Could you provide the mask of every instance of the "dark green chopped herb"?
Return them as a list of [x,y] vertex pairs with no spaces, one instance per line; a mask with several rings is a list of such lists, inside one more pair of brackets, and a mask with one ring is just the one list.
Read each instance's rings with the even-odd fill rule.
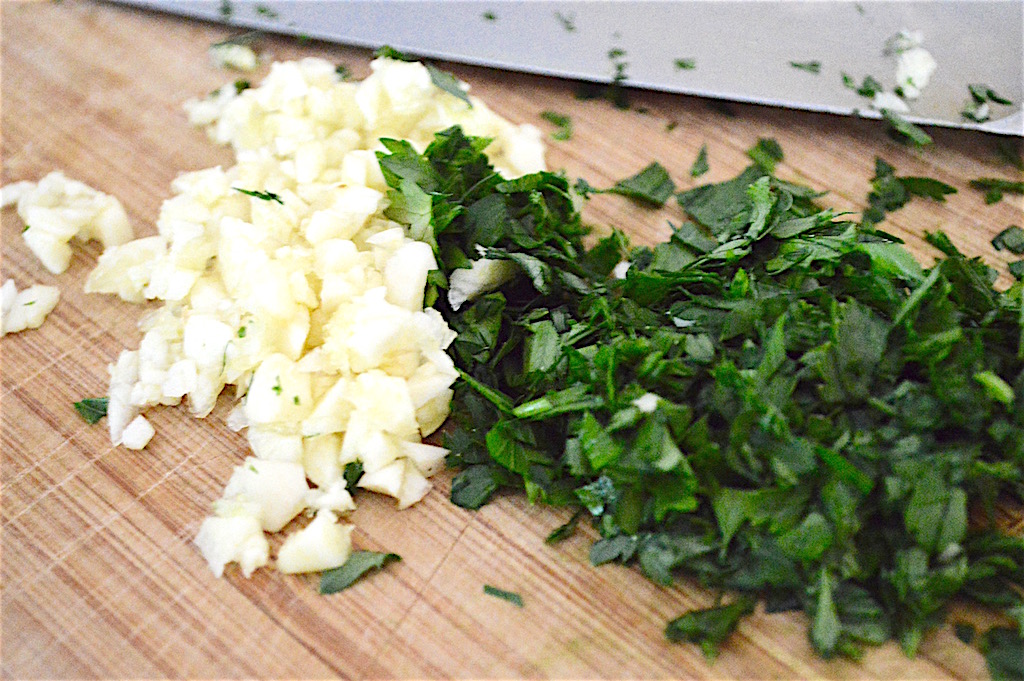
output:
[[352,75],[351,70],[344,64],[338,64],[335,68],[335,72],[338,76],[340,80],[345,81],[349,80]]
[[413,61],[413,57],[394,48],[389,45],[383,45],[374,51],[374,58],[385,58],[400,61]]
[[676,58],[673,63],[676,70],[692,70],[696,68],[696,60],[691,58]]
[[1024,678],[1024,640],[1020,632],[1007,627],[994,627],[983,634],[979,643],[993,681],[1019,681]]
[[985,204],[993,204],[1001,201],[1005,193],[1024,194],[1024,181],[1015,181],[996,178],[978,178],[969,182],[971,187],[985,192]]
[[918,126],[908,121],[898,113],[888,109],[882,109],[880,113],[893,132],[899,139],[908,141],[916,146],[924,146],[932,143],[932,138],[922,129]]
[[653,162],[636,174],[619,181],[607,191],[622,195],[650,205],[659,206],[664,205],[665,201],[674,194],[676,188],[667,171],[659,162]]
[[732,634],[742,617],[754,611],[755,599],[741,597],[731,604],[692,611],[668,623],[665,632],[667,638],[672,641],[684,641],[698,644],[707,658],[712,661],[717,657],[720,645]]
[[252,190],[236,187],[232,188],[241,193],[258,199],[277,202],[279,204],[284,205],[284,202],[281,196],[273,192],[268,191]]
[[488,595],[507,601],[520,608],[524,607],[523,598],[517,593],[500,589],[489,585],[484,585],[483,592]]
[[881,83],[870,75],[866,76],[859,85],[851,76],[844,72],[841,76],[844,86],[855,91],[860,96],[866,98],[873,98],[878,92],[885,91]]
[[545,539],[545,543],[554,544],[565,540],[573,535],[579,520],[583,514],[583,509],[580,509],[570,517],[568,521],[551,531]]
[[707,154],[708,154],[707,146],[705,143],[700,149],[696,158],[690,169],[690,175],[695,178],[700,177],[710,170]]
[[107,415],[108,402],[108,398],[105,397],[101,398],[87,398],[74,403],[74,408],[85,421],[90,424],[94,424]]
[[275,385],[271,388],[274,393],[279,396],[281,395],[283,389],[281,383],[280,376],[277,376]]
[[29,230],[30,226],[31,225],[26,224],[23,226],[22,233],[23,233]]
[[324,595],[336,593],[347,588],[371,571],[381,569],[389,563],[400,561],[400,556],[393,553],[366,551],[354,551],[345,563],[337,568],[325,571],[321,574],[319,592]]
[[277,19],[279,16],[277,12],[272,8],[268,6],[260,4],[255,5],[255,10],[256,14],[262,17],[269,19]]
[[263,32],[258,30],[251,30],[227,38],[211,45],[212,48],[215,48],[226,45],[251,45],[259,40],[263,37]]
[[251,82],[247,80],[243,79],[237,79],[233,84],[236,94],[239,94],[247,89],[251,88]]
[[233,13],[233,9],[232,4],[230,0],[221,0],[219,7],[219,13],[222,19],[226,20],[230,19]]
[[541,118],[558,127],[551,135],[553,139],[561,141],[569,140],[572,136],[573,130],[571,119],[567,116],[551,110],[548,110],[541,113]]
[[790,61],[789,64],[793,68],[815,74],[819,74],[821,70],[821,62],[816,60],[804,62]]
[[1010,274],[1015,277],[1019,281],[1024,279],[1024,260],[1020,260],[1008,263],[1007,268]]
[[486,11],[482,14],[482,18],[486,21],[493,22],[497,20],[497,15],[492,11]]
[[466,90],[462,83],[450,73],[436,68],[429,64],[425,64],[433,84],[440,89],[452,95],[466,103],[469,109],[473,107],[472,103]]
[[969,94],[974,101],[979,103],[992,102],[1006,106],[1012,105],[1012,101],[1006,98],[1001,96],[990,87],[983,84],[968,84]]
[[237,337],[241,339],[246,337],[247,329],[244,325],[238,329],[237,333]]
[[577,28],[575,23],[576,17],[575,13],[565,14],[557,10],[554,14],[556,19],[561,25],[566,32],[574,32]]
[[958,639],[969,646],[974,640],[976,631],[972,625],[964,623],[956,623],[954,626],[954,632]]
[[773,173],[776,165],[784,159],[784,155],[781,147],[775,139],[771,138],[760,138],[753,147],[747,150],[747,156],[768,173]]
[[884,219],[886,214],[903,207],[915,196],[930,198],[939,202],[945,202],[945,196],[957,192],[956,188],[931,178],[907,176],[896,176],[894,167],[880,158],[876,158],[875,175],[872,179],[872,189],[868,196],[869,207],[864,212],[862,224],[866,227],[879,223]]
[[[392,204],[421,196],[419,234],[433,246],[446,276],[477,254],[514,263],[516,278],[453,311],[442,295],[435,304],[458,336],[448,349],[460,373],[445,442],[453,468],[452,502],[476,509],[501,491],[522,491],[531,502],[571,507],[593,523],[600,537],[590,549],[591,563],[631,563],[660,585],[684,575],[730,596],[729,605],[681,616],[665,629],[672,640],[695,640],[712,655],[759,597],[806,612],[810,641],[821,655],[855,657],[867,646],[894,640],[912,655],[954,598],[974,599],[1023,620],[1024,540],[1004,534],[993,521],[997,500],[1024,504],[1020,453],[1024,450],[1024,282],[997,291],[991,268],[959,251],[941,232],[926,236],[942,257],[926,270],[896,239],[877,228],[885,214],[916,194],[940,200],[949,193],[943,183],[899,177],[883,160],[876,167],[878,218],[860,224],[817,204],[822,195],[751,164],[738,178],[681,192],[677,199],[689,216],[662,245],[633,248],[618,231],[585,248],[585,228],[564,174],[541,172],[508,181],[496,175],[483,153],[486,143],[455,128],[439,133],[423,153],[390,139],[379,157]],[[1006,661],[1004,641],[993,634],[994,659]],[[623,279],[609,276],[622,260],[631,264]],[[983,520],[969,525],[968,510]]]
[[667,122],[665,128],[667,132],[671,132],[677,128],[679,124],[677,120],[672,120]]
[[996,150],[999,157],[1005,162],[1018,170],[1024,172],[1024,157],[1019,149],[1015,148],[1010,142],[1003,140],[997,141]]
[[362,462],[358,461],[346,463],[343,469],[343,477],[346,482],[346,489],[350,491],[354,491],[363,474],[364,470]]
[[1011,225],[994,237],[991,243],[996,250],[1008,250],[1016,255],[1020,255],[1024,254],[1024,231],[1019,226]]

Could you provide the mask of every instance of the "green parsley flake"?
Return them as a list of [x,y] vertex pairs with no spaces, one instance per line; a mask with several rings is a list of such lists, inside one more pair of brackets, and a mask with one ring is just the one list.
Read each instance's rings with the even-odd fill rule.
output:
[[425,64],[433,84],[440,89],[452,95],[466,103],[469,109],[473,107],[472,103],[464,86],[450,73],[436,68],[429,64]]
[[792,68],[805,71],[814,74],[819,74],[821,70],[821,62],[816,60],[804,62],[790,61],[789,64]]
[[618,181],[608,192],[622,195],[646,204],[659,207],[664,205],[665,201],[674,193],[676,188],[666,169],[659,162],[653,162],[636,174],[630,177]]
[[573,132],[572,121],[568,116],[549,110],[540,113],[541,118],[558,127],[551,135],[553,139],[561,141],[569,140]]
[[696,60],[692,58],[676,58],[673,63],[676,70],[692,70],[696,68]]
[[267,201],[274,201],[281,205],[285,205],[281,196],[275,193],[268,191],[252,190],[236,187],[232,188],[243,194],[259,199]]
[[333,594],[349,587],[370,572],[381,569],[390,563],[401,561],[400,556],[393,553],[366,551],[354,551],[342,566],[323,572],[321,576],[319,591],[323,595]]
[[101,398],[87,398],[73,404],[73,406],[80,416],[89,424],[94,424],[107,415],[108,403],[108,398],[105,397]]
[[575,19],[576,19],[575,13],[565,14],[557,10],[554,15],[565,31],[570,32],[574,32],[576,29]]
[[781,147],[775,139],[771,138],[760,138],[753,147],[747,150],[747,156],[753,160],[768,173],[774,172],[776,164],[784,160],[784,155]]
[[708,152],[707,145],[703,144],[699,151],[697,156],[690,169],[690,175],[695,178],[700,177],[710,170],[708,159]]
[[484,20],[489,22],[493,22],[497,20],[497,15],[492,11],[487,11],[483,12],[482,16]]
[[255,7],[256,14],[262,17],[269,19],[277,19],[279,15],[274,9],[265,5],[257,4]]
[[1015,181],[996,178],[979,178],[968,182],[971,187],[985,192],[985,204],[993,204],[1001,201],[1005,193],[1024,194],[1024,181]]
[[520,608],[524,607],[524,603],[522,597],[517,593],[500,589],[489,585],[484,585],[483,592],[488,595],[507,601]]

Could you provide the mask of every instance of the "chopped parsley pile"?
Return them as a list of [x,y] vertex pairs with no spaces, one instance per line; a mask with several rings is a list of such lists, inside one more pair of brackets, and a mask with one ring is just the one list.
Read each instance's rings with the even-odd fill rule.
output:
[[[589,553],[593,563],[631,563],[660,585],[687,576],[723,594],[715,608],[683,614],[665,627],[669,639],[697,642],[710,657],[759,598],[773,611],[801,609],[809,616],[810,639],[820,655],[858,657],[865,647],[894,639],[911,656],[928,631],[942,623],[952,598],[970,599],[1006,613],[1008,624],[980,635],[979,646],[1007,660],[1019,655],[1024,614],[1024,539],[1004,533],[996,524],[996,507],[1024,503],[1024,283],[997,292],[992,269],[962,254],[942,232],[927,237],[945,256],[925,270],[895,237],[815,204],[820,194],[774,177],[761,162],[732,180],[674,194],[692,221],[677,225],[670,240],[652,248],[633,247],[616,231],[587,250],[582,240],[586,232],[565,175],[543,172],[508,181],[494,173],[482,151],[487,143],[453,128],[439,134],[421,156],[407,144],[391,141],[379,156],[393,202],[433,245],[443,270],[431,276],[435,303],[459,334],[451,350],[464,378],[453,405],[455,425],[445,437],[457,475],[450,495],[457,505],[476,509],[502,490],[521,490],[530,501],[575,508],[578,515],[551,538],[567,537],[582,513],[601,534]],[[446,275],[481,256],[517,264],[520,276],[457,310],[445,302]],[[666,178],[649,168],[635,177],[664,197]],[[623,259],[632,263],[622,279],[611,275]]]

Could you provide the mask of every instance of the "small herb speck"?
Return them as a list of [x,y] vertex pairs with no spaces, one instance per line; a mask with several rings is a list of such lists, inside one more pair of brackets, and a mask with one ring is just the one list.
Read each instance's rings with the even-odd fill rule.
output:
[[555,15],[556,18],[567,32],[572,32],[576,30],[575,18],[575,14],[566,15],[556,10]]
[[492,11],[485,11],[482,16],[485,21],[493,22],[497,20],[496,14]]
[[514,592],[504,590],[488,585],[484,585],[483,590],[485,594],[505,600],[520,608],[525,607],[521,596]]
[[696,60],[691,58],[678,58],[674,60],[674,65],[677,70],[692,70],[696,68]]
[[821,62],[816,60],[804,62],[790,61],[789,64],[793,68],[815,74],[819,74],[821,70]]

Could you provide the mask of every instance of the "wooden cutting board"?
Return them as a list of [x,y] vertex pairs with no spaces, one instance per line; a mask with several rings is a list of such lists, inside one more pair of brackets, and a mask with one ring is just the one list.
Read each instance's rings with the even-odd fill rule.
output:
[[[25,249],[16,212],[6,209],[2,219],[2,275],[23,287],[37,282],[60,286],[63,298],[43,327],[0,340],[2,384],[2,673],[5,678],[55,677],[662,678],[977,678],[987,676],[981,656],[957,640],[948,625],[928,637],[918,658],[909,661],[892,644],[870,651],[861,663],[817,660],[808,643],[803,615],[756,615],[745,621],[712,667],[694,646],[668,644],[662,634],[666,620],[713,601],[715,595],[689,582],[662,589],[625,566],[590,567],[587,532],[552,547],[543,538],[566,519],[566,511],[530,506],[519,496],[506,496],[473,513],[448,502],[449,476],[439,476],[437,489],[413,509],[397,513],[391,500],[363,493],[355,515],[357,548],[398,552],[403,560],[342,594],[320,597],[315,578],[287,576],[263,569],[247,580],[235,570],[216,580],[191,541],[246,446],[224,423],[228,400],[202,422],[177,407],[150,413],[158,434],[143,453],[111,448],[104,425],[88,426],[71,410],[74,400],[106,393],[106,367],[124,347],[138,347],[137,321],[145,308],[81,291],[99,252],[97,243],[78,248],[69,271],[55,278]],[[56,168],[122,200],[139,235],[151,234],[159,206],[177,173],[231,162],[231,156],[186,123],[180,104],[237,77],[210,65],[206,47],[232,33],[229,29],[100,3],[68,1],[2,3],[2,181],[35,180]],[[986,174],[1012,178],[1015,171],[999,162],[991,136],[939,130],[934,147],[914,151],[890,141],[876,122],[737,105],[724,109],[699,99],[650,93],[634,95],[632,110],[617,110],[604,101],[576,101],[573,83],[451,65],[497,112],[551,130],[539,115],[549,109],[570,115],[576,131],[570,141],[550,144],[549,164],[601,187],[633,173],[656,157],[683,187],[693,186],[687,171],[702,144],[708,143],[712,181],[734,176],[748,162],[743,152],[761,136],[774,136],[787,152],[781,174],[830,191],[829,203],[842,211],[863,209],[876,155],[886,158],[904,175],[930,175],[962,189],[945,204],[916,200],[886,224],[926,261],[933,255],[920,236],[942,228],[966,251],[997,265],[1005,261],[988,244],[993,235],[1011,223],[1023,224],[1019,198],[988,207],[966,181]],[[678,207],[653,212],[609,195],[595,199],[585,211],[592,224],[620,227],[643,243],[666,238]],[[357,78],[368,74],[369,52],[281,38],[261,43],[274,60],[316,55],[346,64]],[[483,594],[485,584],[521,593],[523,609]],[[961,608],[957,618],[980,617]]]

